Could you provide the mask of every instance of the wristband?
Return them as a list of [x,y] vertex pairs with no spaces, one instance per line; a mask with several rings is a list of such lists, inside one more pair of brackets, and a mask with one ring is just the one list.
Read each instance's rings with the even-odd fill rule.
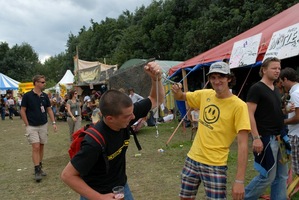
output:
[[235,183],[244,184],[244,181],[240,180],[235,180]]
[[253,140],[260,139],[262,137],[259,135],[256,136],[255,137],[254,135]]

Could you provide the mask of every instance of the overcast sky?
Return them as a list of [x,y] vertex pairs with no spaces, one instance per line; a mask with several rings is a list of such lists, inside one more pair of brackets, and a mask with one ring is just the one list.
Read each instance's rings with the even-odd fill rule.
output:
[[11,48],[15,44],[21,45],[24,41],[25,42],[31,45],[36,53],[39,55],[39,59],[43,62],[47,58],[58,54],[65,51],[68,38],[70,32],[77,36],[79,31],[83,26],[90,27],[90,21],[92,18],[95,22],[99,22],[107,17],[113,18],[117,18],[123,11],[128,10],[132,12],[143,5],[147,7],[153,0],[0,0],[0,42],[7,42]]

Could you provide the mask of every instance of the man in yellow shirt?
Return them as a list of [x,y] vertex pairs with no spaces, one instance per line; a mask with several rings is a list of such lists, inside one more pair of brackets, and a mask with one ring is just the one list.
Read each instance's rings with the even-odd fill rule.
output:
[[227,175],[227,163],[230,146],[237,136],[238,148],[238,165],[234,183],[232,189],[232,195],[233,199],[244,199],[244,184],[248,153],[248,134],[250,130],[250,124],[248,111],[246,103],[231,93],[230,89],[235,83],[235,77],[230,71],[229,64],[222,62],[216,62],[211,65],[208,75],[209,81],[213,89],[205,89],[192,92],[182,92],[180,84],[174,84],[172,88],[175,100],[180,100],[187,101],[188,105],[193,108],[197,108],[201,111],[199,118],[198,130],[190,150],[187,155],[185,163],[181,176],[181,189],[180,194],[181,200],[191,200],[195,199],[198,190],[198,186],[203,182],[207,199],[227,199],[226,189]]

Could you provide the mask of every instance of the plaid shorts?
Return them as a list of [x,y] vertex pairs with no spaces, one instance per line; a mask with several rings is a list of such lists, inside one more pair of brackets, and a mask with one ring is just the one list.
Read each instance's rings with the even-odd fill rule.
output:
[[195,161],[188,157],[187,156],[184,167],[181,174],[181,190],[179,196],[183,198],[195,198],[198,190],[199,185],[203,182],[205,193],[206,199],[210,200],[214,199],[221,200],[219,199],[226,200],[226,193],[227,173],[226,175],[227,170],[227,166],[211,166],[199,163]]
[[292,168],[293,172],[297,174],[298,176],[299,174],[299,137],[297,136],[295,136],[289,135],[291,147],[292,166]]

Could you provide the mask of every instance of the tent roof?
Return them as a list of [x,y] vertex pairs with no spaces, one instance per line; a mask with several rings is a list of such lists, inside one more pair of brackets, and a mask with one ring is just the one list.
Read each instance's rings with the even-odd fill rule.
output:
[[299,23],[299,3],[265,21],[252,28],[233,38],[209,50],[180,64],[173,67],[169,70],[169,75],[171,75],[178,70],[182,68],[192,67],[199,64],[207,63],[225,59],[223,58],[229,58],[230,56],[235,42],[242,40],[260,33],[262,33],[261,43],[259,49],[257,61],[262,61],[263,57],[266,52],[273,33],[277,31],[292,25]]
[[0,74],[0,90],[17,90],[19,86],[18,86],[20,82],[17,81],[1,73]]
[[67,70],[63,77],[58,83],[61,84],[73,84],[74,80],[74,76],[70,70]]

